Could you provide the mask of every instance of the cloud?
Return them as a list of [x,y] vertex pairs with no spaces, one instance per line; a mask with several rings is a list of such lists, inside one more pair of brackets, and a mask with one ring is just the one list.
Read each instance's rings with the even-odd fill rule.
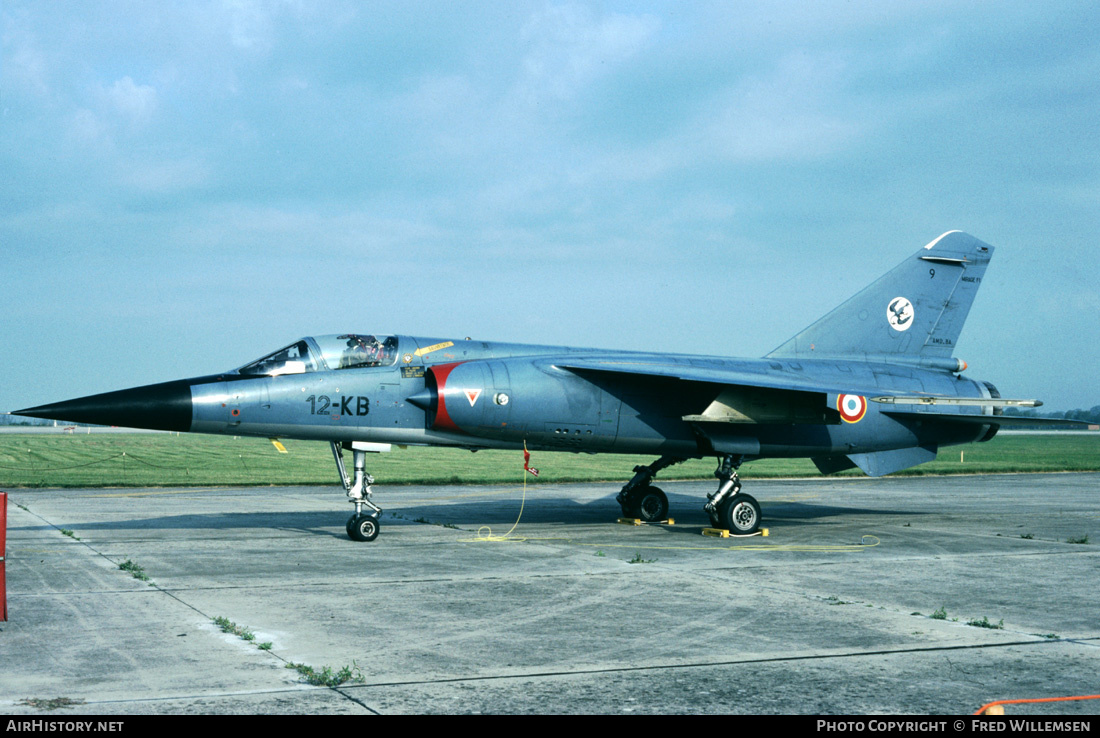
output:
[[96,113],[86,108],[80,108],[73,112],[69,118],[67,129],[70,139],[82,147],[97,146],[109,142],[107,128]]
[[21,17],[16,17],[5,12],[2,16],[3,23],[2,44],[3,53],[0,67],[3,71],[4,92],[10,92],[13,87],[28,92],[42,98],[49,93],[47,55],[39,49],[36,37],[29,27],[29,21]]
[[157,107],[157,91],[152,85],[137,85],[131,77],[127,76],[114,82],[104,93],[113,111],[132,124],[141,125],[148,123],[152,119]]
[[532,16],[521,32],[521,39],[531,46],[523,59],[524,87],[534,102],[545,96],[567,100],[597,79],[611,73],[642,50],[659,29],[659,21],[651,15],[634,16],[617,14],[596,17],[588,7],[574,5],[548,6]]
[[137,85],[131,77],[126,76],[108,85],[92,84],[87,95],[89,105],[78,107],[67,116],[66,131],[69,141],[78,146],[79,156],[118,154],[117,136],[121,132],[133,133],[146,126],[153,120],[157,107],[157,91],[152,85]]
[[793,161],[816,160],[833,154],[857,138],[865,130],[860,110],[844,103],[851,94],[845,88],[845,65],[833,54],[813,54],[797,51],[782,58],[764,73],[746,77],[717,96],[704,115],[706,121],[694,121],[701,131],[700,142],[709,154],[738,162],[776,160]]
[[199,157],[185,157],[179,158],[161,157],[153,159],[134,158],[117,162],[115,168],[117,182],[125,187],[130,191],[145,194],[164,195],[178,193],[197,188],[208,182],[211,175],[210,167]]
[[271,17],[265,10],[265,4],[259,0],[226,0],[222,3],[227,16],[229,37],[233,45],[240,49],[265,51],[269,50],[273,43],[274,26]]

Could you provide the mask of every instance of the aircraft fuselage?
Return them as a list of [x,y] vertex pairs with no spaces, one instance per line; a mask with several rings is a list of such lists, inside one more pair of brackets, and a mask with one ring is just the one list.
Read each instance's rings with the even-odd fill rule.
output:
[[[895,421],[866,398],[898,391],[967,397],[990,397],[984,384],[944,371],[903,365],[822,360],[753,360],[595,350],[398,336],[397,360],[393,365],[263,376],[228,374],[189,380],[192,412],[188,432],[335,441],[361,441],[407,445],[442,445],[471,448],[521,448],[583,452],[653,453],[688,457],[734,453],[753,456],[804,457],[905,448],[930,443],[941,445],[977,441],[989,430],[987,426],[964,427],[947,437],[939,426],[924,434],[920,423]],[[734,407],[756,404],[757,416],[711,423],[703,438],[684,417],[701,415],[723,392],[720,378],[732,375],[768,376],[784,386],[807,384],[800,402],[758,391]],[[864,398],[863,417],[845,419],[836,409],[841,394]],[[712,369],[716,382],[684,382],[675,376],[677,367],[689,368],[695,375]],[[585,365],[605,365],[606,371],[563,368],[583,359]],[[638,368],[666,370],[664,377],[616,370]]]

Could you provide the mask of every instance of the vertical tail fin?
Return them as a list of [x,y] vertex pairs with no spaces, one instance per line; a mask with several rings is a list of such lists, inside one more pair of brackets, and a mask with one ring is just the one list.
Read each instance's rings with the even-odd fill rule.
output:
[[993,247],[961,231],[952,231],[942,235],[853,297],[767,355],[772,358],[849,357],[878,358],[950,359],[958,338],[992,254]]

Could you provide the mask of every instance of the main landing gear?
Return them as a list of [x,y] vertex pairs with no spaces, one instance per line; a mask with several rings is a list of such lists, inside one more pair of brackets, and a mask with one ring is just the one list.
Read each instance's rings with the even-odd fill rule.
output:
[[[739,492],[742,486],[736,471],[743,461],[743,456],[726,455],[720,458],[720,463],[715,475],[719,482],[718,490],[708,496],[708,502],[703,506],[714,527],[728,530],[735,535],[748,535],[758,532],[762,518],[760,505],[752,496]],[[624,516],[650,522],[657,522],[668,518],[669,506],[667,497],[663,491],[650,483],[658,472],[670,466],[685,461],[683,457],[663,456],[651,465],[634,467],[635,476],[622,488],[616,499],[620,505]]]
[[[355,505],[355,512],[347,521],[346,530],[350,539],[362,542],[369,542],[376,539],[380,531],[380,516],[383,511],[369,500],[372,494],[370,485],[374,482],[373,477],[365,471],[366,450],[355,447],[359,444],[349,444],[353,453],[354,481],[347,473],[343,457],[343,445],[338,442],[330,442],[335,461],[350,502]],[[370,512],[364,512],[363,507],[369,508]]]
[[708,497],[708,502],[703,506],[714,527],[728,530],[735,535],[748,535],[758,532],[761,520],[761,510],[758,502],[752,496],[739,492],[742,486],[736,471],[744,460],[743,456],[726,455],[722,457],[714,476],[719,479],[719,489]]
[[634,466],[635,476],[624,486],[616,498],[625,517],[640,519],[645,522],[656,522],[668,519],[669,505],[667,497],[661,489],[651,485],[652,478],[660,471],[672,465],[686,461],[683,457],[664,456],[649,466]]

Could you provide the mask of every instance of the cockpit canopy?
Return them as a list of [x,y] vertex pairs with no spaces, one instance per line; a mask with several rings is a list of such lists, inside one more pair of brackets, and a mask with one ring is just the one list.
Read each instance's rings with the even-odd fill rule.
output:
[[398,339],[394,336],[380,336],[365,334],[343,334],[305,338],[244,366],[237,371],[245,376],[277,376],[289,374],[301,374],[317,371],[388,366],[395,364],[398,353]]

